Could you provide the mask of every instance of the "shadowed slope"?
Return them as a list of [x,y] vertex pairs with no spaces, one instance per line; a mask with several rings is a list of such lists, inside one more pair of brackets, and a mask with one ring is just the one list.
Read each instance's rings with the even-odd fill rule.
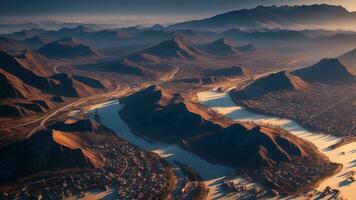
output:
[[296,91],[305,89],[308,87],[308,83],[307,83],[300,78],[291,74],[288,72],[283,71],[281,72],[276,73],[269,75],[269,76],[258,79],[249,85],[242,89],[238,91],[232,92],[240,98],[253,98],[262,96],[270,92],[280,91],[281,90]]
[[62,38],[62,39],[49,43],[37,50],[37,52],[47,57],[52,58],[76,58],[81,57],[96,56],[96,53],[90,47],[80,43],[79,41],[72,38]]
[[342,65],[338,59],[324,59],[319,62],[309,67],[294,71],[292,73],[300,77],[309,82],[331,83],[343,83],[356,80],[355,76],[352,75],[347,69],[344,65]]

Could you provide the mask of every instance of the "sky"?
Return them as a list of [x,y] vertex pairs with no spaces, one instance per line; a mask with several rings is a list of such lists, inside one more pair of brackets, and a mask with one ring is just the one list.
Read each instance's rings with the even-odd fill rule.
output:
[[126,22],[135,23],[160,23],[164,24],[210,16],[228,11],[246,8],[251,8],[260,5],[295,5],[306,4],[325,3],[329,4],[342,5],[350,11],[356,11],[356,0],[0,0],[0,23],[9,22],[51,20],[74,21],[78,21],[86,23],[100,23],[100,21],[108,21],[124,23]]

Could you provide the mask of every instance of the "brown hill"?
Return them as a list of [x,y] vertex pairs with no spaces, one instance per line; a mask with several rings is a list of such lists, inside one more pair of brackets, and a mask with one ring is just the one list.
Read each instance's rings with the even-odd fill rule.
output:
[[80,82],[93,88],[104,88],[104,86],[99,80],[84,76],[78,75],[72,75],[72,78],[75,80]]
[[88,46],[81,43],[80,41],[70,37],[68,38],[63,38],[47,44],[37,50],[37,52],[49,58],[67,58],[67,59],[71,58],[86,57],[95,56],[98,54],[95,51]]
[[356,77],[350,73],[344,65],[340,63],[341,62],[337,59],[324,59],[319,62],[311,66],[298,70],[291,72],[294,74],[300,77],[304,80],[309,82],[330,83],[347,83],[350,81],[355,81]]
[[231,92],[240,98],[248,98],[246,99],[256,98],[264,95],[270,92],[274,92],[283,90],[294,91],[302,90],[307,88],[308,87],[308,83],[307,83],[300,78],[289,73],[290,72],[283,71],[282,72],[274,73],[268,76],[258,79],[252,83],[243,88],[236,91]]
[[[238,139],[230,140],[236,144],[229,144],[228,140],[219,145],[231,146],[232,149],[226,149],[222,148],[225,154],[231,155],[235,154],[234,158],[242,158],[237,160],[226,157],[223,159],[227,162],[230,162],[236,165],[247,164],[251,164],[251,162],[261,162],[266,163],[282,161],[290,161],[293,156],[304,156],[308,150],[304,148],[301,142],[292,137],[288,138],[286,134],[279,133],[266,127],[246,127],[242,124],[235,123],[221,124],[210,120],[209,113],[196,104],[187,100],[183,97],[168,90],[162,89],[156,86],[153,86],[143,91],[137,93],[125,98],[121,101],[125,106],[121,113],[128,122],[138,129],[147,131],[149,135],[168,142],[185,141],[187,145],[193,148],[197,148],[205,143],[197,138],[202,137],[210,143],[214,143],[217,141],[209,138],[222,137],[233,137],[234,133]],[[279,143],[275,138],[281,137],[278,140],[283,140],[286,144]],[[209,150],[199,147],[200,151],[207,151]],[[208,133],[209,136],[203,136]],[[268,155],[262,155],[263,152]]]
[[105,128],[93,121],[86,119],[72,119],[58,122],[49,126],[47,130],[39,131],[37,132],[29,138],[22,141],[14,142],[4,147],[0,148],[0,163],[2,163],[4,168],[0,172],[0,182],[13,181],[23,177],[27,177],[40,172],[52,172],[62,170],[97,168],[102,167],[102,160],[90,149],[86,147],[90,141],[87,137],[91,134],[91,138],[97,138],[95,134],[100,130],[100,131]]
[[[61,96],[68,97],[78,97],[96,93],[101,89],[106,89],[100,81],[83,76],[75,76],[71,79],[67,74],[63,73],[48,76],[49,73],[41,66],[37,66],[37,59],[29,53],[16,57],[12,56],[0,51],[0,82],[2,87],[0,93],[1,100],[0,103],[2,109],[0,113],[0,117],[21,117],[28,116],[32,114],[44,112],[51,107],[50,99],[53,102],[64,101]],[[57,97],[54,100],[52,95]],[[32,59],[28,59],[29,55]],[[31,68],[26,67],[31,65]]]
[[[189,100],[190,97],[177,94],[170,90],[160,88],[156,86],[153,86],[122,99],[124,107],[120,112],[120,114],[134,132],[140,134],[169,143],[178,144],[192,151],[197,154],[215,162],[227,164],[239,169],[247,169],[248,173],[253,173],[260,174],[256,178],[265,182],[285,193],[293,192],[298,188],[291,185],[295,184],[295,178],[299,179],[304,185],[317,180],[310,172],[305,173],[303,168],[299,168],[297,163],[303,163],[303,166],[307,166],[317,170],[321,170],[319,164],[323,163],[324,167],[329,169],[335,167],[328,162],[324,157],[320,155],[315,147],[310,143],[303,141],[292,135],[282,130],[269,127],[233,122]],[[280,166],[286,166],[287,171],[291,170],[287,177],[279,176],[280,179],[268,180],[264,173]],[[302,181],[298,177],[303,174]],[[290,176],[295,177],[290,180]],[[314,162],[317,160],[321,162]]]
[[167,40],[160,43],[155,46],[154,46],[143,51],[142,53],[146,54],[150,54],[158,57],[162,59],[169,59],[173,58],[178,59],[196,59],[202,56],[203,52],[196,47],[195,46],[192,42],[187,39],[182,37],[183,36],[175,36],[173,39]]
[[27,50],[22,53],[18,55],[15,56],[15,58],[20,64],[33,72],[38,75],[44,76],[48,76],[52,74],[53,72],[53,68],[49,66],[50,61],[45,57],[33,51]]
[[[83,75],[81,79],[81,83],[72,79],[65,73],[56,74],[48,77],[42,76],[49,73],[43,71],[40,67],[35,67],[42,75],[32,72],[36,70],[28,69],[28,68],[20,64],[16,58],[7,54],[3,52],[0,52],[0,69],[4,71],[12,77],[16,77],[16,82],[22,82],[22,86],[25,84],[28,94],[31,88],[35,88],[43,93],[61,95],[66,96],[73,96],[71,97],[79,96],[79,94],[85,95],[90,93],[90,88],[93,82],[97,85],[99,84],[97,80],[90,83],[88,83],[89,78],[86,77],[86,81],[83,81]],[[19,85],[14,85],[15,88]],[[26,61],[28,62],[34,62],[32,61]],[[24,63],[25,61],[20,61]],[[10,80],[15,80],[13,78]]]
[[21,85],[21,81],[19,80],[15,77],[5,71],[1,69],[0,70],[0,86],[1,84],[0,98],[22,98],[26,96],[20,92],[24,90],[24,88],[18,88],[16,87]]
[[43,91],[47,91],[51,89],[51,84],[50,80],[44,77],[38,75],[34,73],[30,70],[21,65],[15,58],[15,57],[9,55],[3,52],[0,52],[0,68],[8,73],[22,81],[22,82]]
[[81,149],[65,143],[60,138],[65,137],[65,133],[56,131],[44,131],[37,133],[27,140],[21,142],[17,142],[0,149],[0,163],[3,163],[3,167],[0,172],[1,182],[12,181],[36,172],[61,169],[83,167],[90,168],[94,166],[85,155]]

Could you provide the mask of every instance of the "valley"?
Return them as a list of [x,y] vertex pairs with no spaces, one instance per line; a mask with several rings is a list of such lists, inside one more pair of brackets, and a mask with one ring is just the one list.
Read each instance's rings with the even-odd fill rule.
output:
[[[309,5],[263,6],[230,11],[210,17],[173,23],[116,27],[112,24],[102,27],[98,24],[81,22],[65,23],[52,21],[27,24],[0,25],[0,198],[5,200],[38,199],[52,200],[63,199],[163,199],[205,200],[212,199],[277,199],[350,200],[355,198],[356,122],[356,93],[355,56],[356,38],[355,13],[340,6],[324,4]],[[23,27],[18,31],[1,31],[17,27]]]

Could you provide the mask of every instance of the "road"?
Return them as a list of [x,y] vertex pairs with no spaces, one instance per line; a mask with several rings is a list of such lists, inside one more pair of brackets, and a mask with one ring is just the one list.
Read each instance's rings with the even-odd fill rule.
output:
[[60,73],[57,68],[58,68],[62,65],[60,64],[57,65],[53,68],[55,73],[58,74],[56,73]]
[[[42,121],[41,120],[40,125],[31,130],[27,136],[27,138],[30,138],[33,134],[39,130],[43,129],[47,129],[45,125],[48,120],[60,112],[70,107],[77,106],[90,100],[99,98],[107,96],[117,96],[122,95],[129,92],[131,90],[130,88],[126,88],[126,89],[119,91],[118,90],[120,89],[114,89],[116,90],[107,93],[95,95],[93,96],[82,98],[74,102],[60,108],[42,117]],[[33,122],[30,124],[37,122],[41,119],[40,119]]]
[[175,75],[176,75],[180,68],[176,66],[175,65],[175,70],[166,77],[161,79],[162,83],[165,82],[166,82],[173,79]]
[[[114,96],[113,97],[121,96],[132,91],[138,91],[153,85],[156,84],[161,84],[168,81],[172,80],[179,71],[180,69],[179,67],[175,66],[175,70],[171,73],[165,77],[156,82],[148,84],[141,85],[140,87],[136,88],[127,88],[121,91],[118,89],[116,89],[110,92],[96,95],[79,99],[76,101],[64,106],[57,109],[35,120],[22,124],[7,128],[16,128],[40,122],[40,125],[31,130],[28,135],[27,138],[31,137],[37,131],[42,129],[46,129],[45,125],[48,120],[59,113],[60,112],[70,107],[73,107],[89,101],[92,99],[97,98]],[[263,73],[253,77],[251,78],[256,79],[258,77],[260,77],[265,76],[272,73],[275,73],[282,70],[276,70],[272,72]],[[58,65],[54,67],[55,72],[58,73],[57,68],[62,65]],[[246,78],[246,80],[250,79],[250,78]],[[284,69],[285,70],[288,68]]]
[[[13,127],[10,128],[16,128],[27,125],[35,123],[40,121],[40,125],[31,130],[27,136],[27,138],[30,138],[33,134],[39,130],[43,129],[47,129],[45,125],[48,120],[59,113],[60,112],[70,107],[73,107],[89,101],[93,99],[96,99],[104,97],[116,97],[124,95],[132,91],[137,91],[146,88],[155,84],[161,84],[168,81],[172,80],[179,70],[179,67],[175,66],[175,70],[170,74],[166,77],[157,82],[149,84],[144,84],[142,85],[138,88],[127,88],[123,90],[120,91],[120,87],[110,92],[106,93],[83,98],[64,106],[59,108],[58,109],[43,116],[33,121]],[[57,70],[56,68],[61,65],[57,65],[54,69]]]

